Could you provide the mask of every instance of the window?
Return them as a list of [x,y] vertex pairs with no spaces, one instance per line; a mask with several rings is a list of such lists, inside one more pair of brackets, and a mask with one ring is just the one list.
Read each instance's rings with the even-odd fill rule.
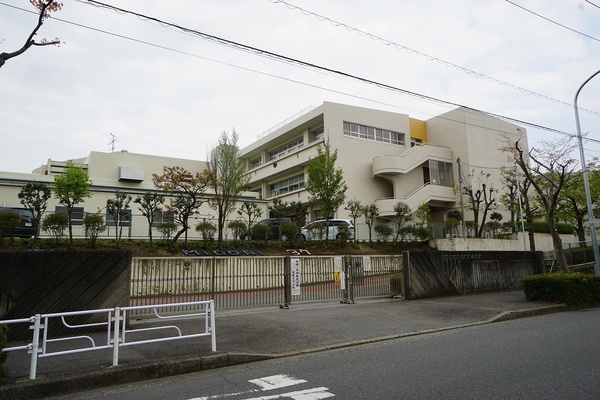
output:
[[[132,213],[131,209],[127,209],[125,210],[121,210],[120,220],[119,222],[119,226],[123,227],[127,227],[131,225],[131,217]],[[115,220],[114,219],[113,214],[106,210],[105,220],[106,222],[106,226],[109,227],[116,226]]]
[[255,158],[250,161],[250,169],[254,169],[262,165],[262,156],[258,156],[260,157]]
[[422,139],[414,138],[411,137],[411,147],[420,146],[422,145]]
[[271,192],[271,196],[278,196],[286,193],[304,188],[304,174],[302,174],[283,180],[270,185]]
[[320,127],[312,131],[313,139],[313,141],[317,141],[323,139],[324,137],[324,127]]
[[[84,212],[84,207],[73,207],[71,215],[71,222],[72,226],[82,226],[83,224]],[[55,209],[55,213],[67,215],[67,208],[64,206],[56,206]]]
[[153,225],[151,226],[156,227],[161,224],[167,222],[174,222],[174,213],[171,211],[161,210],[157,210],[154,216]]
[[435,185],[446,186],[453,187],[453,177],[452,164],[450,163],[434,160],[429,160],[430,184]]
[[300,148],[303,147],[303,137],[300,137],[270,152],[270,160],[274,160],[279,158]]
[[405,134],[398,132],[372,127],[362,125],[353,123],[343,121],[343,131],[344,135],[369,140],[403,146],[405,142]]

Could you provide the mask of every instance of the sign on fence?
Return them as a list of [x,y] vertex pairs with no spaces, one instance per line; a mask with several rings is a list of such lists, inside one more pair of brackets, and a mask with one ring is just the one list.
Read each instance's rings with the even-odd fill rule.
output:
[[289,261],[291,261],[291,294],[294,296],[298,296],[301,294],[300,283],[300,258],[293,258]]

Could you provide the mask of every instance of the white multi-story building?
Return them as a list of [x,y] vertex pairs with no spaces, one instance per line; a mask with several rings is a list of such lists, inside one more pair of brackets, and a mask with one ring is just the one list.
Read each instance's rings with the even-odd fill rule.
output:
[[[428,203],[431,210],[431,222],[444,222],[448,210],[460,207],[459,175],[464,176],[464,182],[476,187],[482,183],[499,191],[498,200],[503,190],[500,175],[500,167],[509,167],[507,154],[501,150],[509,143],[518,140],[527,149],[527,139],[525,128],[466,109],[460,108],[424,121],[402,114],[340,104],[325,102],[261,136],[256,142],[242,149],[242,157],[246,162],[250,180],[248,191],[243,194],[243,199],[257,202],[266,218],[269,202],[277,198],[287,202],[297,201],[308,203],[309,195],[305,189],[307,163],[316,153],[317,146],[327,139],[338,154],[336,166],[342,169],[348,189],[345,197],[359,201],[364,205],[376,204],[380,211],[380,223],[394,217],[394,205],[402,200],[415,212],[422,203]],[[92,197],[77,207],[75,217],[79,226],[85,212],[101,212],[106,216],[106,200],[113,197],[117,189],[135,197],[156,189],[152,181],[152,174],[161,174],[164,166],[181,166],[193,174],[206,169],[206,162],[148,155],[120,151],[111,153],[91,152],[88,157],[71,160],[86,169],[92,184]],[[19,207],[18,193],[27,182],[38,181],[53,184],[55,174],[60,174],[67,162],[50,160],[30,174],[0,172],[0,206]],[[147,237],[147,223],[135,204],[131,203],[132,220],[123,236]],[[200,210],[200,218],[215,219],[216,213],[205,203]],[[322,217],[316,204],[310,204],[308,221]],[[49,201],[48,213],[60,210],[61,206],[54,198]],[[348,211],[341,207],[332,218],[349,218]],[[199,236],[193,229],[189,232],[190,238]],[[362,239],[366,231],[361,229],[359,234]],[[229,219],[234,219],[238,216],[234,212]],[[81,226],[78,233],[83,234]]]
[[[308,202],[309,195],[304,188],[306,177],[305,169],[311,157],[316,156],[316,147],[328,139],[332,149],[337,150],[337,167],[342,169],[348,189],[346,193],[347,199],[356,199],[364,205],[377,204],[382,219],[391,219],[395,216],[394,205],[401,201],[405,203],[414,211],[425,202],[430,205],[432,222],[443,222],[448,210],[460,207],[459,172],[474,188],[483,183],[501,192],[500,167],[509,167],[507,154],[501,149],[517,139],[527,148],[527,138],[524,128],[462,107],[426,121],[411,119],[408,115],[326,102],[320,106],[306,112],[282,126],[267,133],[254,143],[241,151],[251,177],[249,189],[259,193],[261,199]],[[311,204],[309,221],[322,217],[317,205]],[[348,218],[348,211],[341,207],[332,218]]]

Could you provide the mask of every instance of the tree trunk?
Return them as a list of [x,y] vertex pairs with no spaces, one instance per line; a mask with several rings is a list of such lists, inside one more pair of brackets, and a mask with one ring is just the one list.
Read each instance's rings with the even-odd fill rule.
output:
[[562,272],[568,272],[568,266],[566,258],[563,249],[562,245],[562,241],[559,234],[556,229],[554,219],[554,213],[549,214],[547,219],[549,228],[552,237],[555,257],[559,264],[560,268]]

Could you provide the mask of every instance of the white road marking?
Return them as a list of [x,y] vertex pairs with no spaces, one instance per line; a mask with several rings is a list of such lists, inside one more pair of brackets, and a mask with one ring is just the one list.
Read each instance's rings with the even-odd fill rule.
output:
[[284,398],[289,398],[295,400],[317,400],[329,398],[336,396],[333,394],[328,392],[329,389],[325,387],[320,387],[299,391],[286,393],[274,395],[264,396],[248,399],[245,400],[268,400]]
[[[305,380],[296,378],[282,374],[270,376],[251,380],[248,381],[260,387],[260,389],[253,389],[243,392],[232,393],[201,397],[192,398],[188,400],[209,400],[244,395],[250,395],[259,392],[279,389],[308,382]],[[318,400],[336,396],[328,392],[329,388],[323,387],[310,389],[280,394],[256,397],[250,398],[245,400],[265,400],[285,398],[289,398],[295,400]]]
[[257,379],[249,380],[249,382],[258,385],[263,390],[272,390],[280,388],[287,387],[307,382],[306,380],[294,378],[284,374],[280,374],[267,377]]

